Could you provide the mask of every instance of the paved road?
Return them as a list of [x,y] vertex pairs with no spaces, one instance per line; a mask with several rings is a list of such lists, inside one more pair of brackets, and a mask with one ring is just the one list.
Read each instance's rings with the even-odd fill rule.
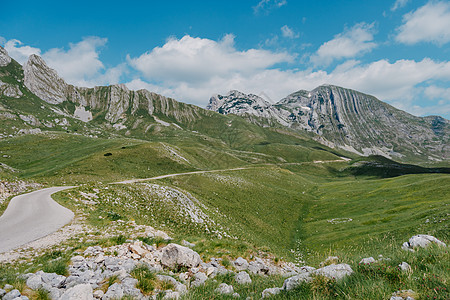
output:
[[50,195],[54,193],[71,187],[52,187],[13,197],[4,213],[0,218],[0,253],[14,249],[29,242],[36,240],[52,233],[71,221],[75,214],[70,210],[60,205],[53,200]]
[[[52,187],[14,197],[4,213],[0,218],[0,253],[8,251],[53,233],[73,219],[74,213],[70,210],[58,204],[51,198],[51,194],[71,187]],[[185,175],[243,170],[251,167],[240,167],[230,169],[198,171],[170,174],[147,178],[126,180],[114,184],[125,184]],[[330,161],[313,161],[314,164],[329,162],[337,162],[345,160],[334,160]]]

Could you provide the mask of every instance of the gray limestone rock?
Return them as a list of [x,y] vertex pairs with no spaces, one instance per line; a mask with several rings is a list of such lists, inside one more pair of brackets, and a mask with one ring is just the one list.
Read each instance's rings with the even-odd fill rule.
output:
[[233,286],[229,285],[225,283],[221,283],[218,288],[215,289],[215,292],[221,294],[233,294],[234,292]]
[[42,279],[40,275],[33,275],[27,279],[26,284],[29,288],[33,290],[37,290],[42,287],[43,283]]
[[234,262],[234,266],[237,271],[247,270],[249,266],[249,263],[244,258],[240,257],[238,257]]
[[412,270],[410,265],[406,262],[401,262],[403,263],[399,264],[399,267],[402,272],[411,272]]
[[351,275],[353,272],[349,264],[338,264],[336,265],[330,265],[313,271],[314,274],[319,275],[325,276],[331,279],[334,279],[339,280],[347,276]]
[[186,247],[171,243],[162,249],[162,253],[161,264],[167,267],[171,268],[186,267],[191,268],[199,266],[202,261],[199,254],[191,249]]
[[416,235],[411,237],[408,242],[403,243],[402,248],[404,250],[414,251],[414,248],[418,248],[419,247],[423,248],[427,247],[431,244],[434,243],[440,246],[445,246],[447,245],[433,236],[419,234],[421,235]]
[[208,278],[205,273],[199,272],[198,271],[193,277],[194,280],[191,282],[191,286],[195,286],[193,287],[199,286],[204,284]]
[[13,289],[4,296],[3,296],[2,300],[12,300],[16,298],[21,296],[21,294],[18,289]]
[[282,289],[288,291],[292,290],[299,286],[300,284],[304,282],[308,282],[312,280],[311,276],[310,278],[310,273],[303,273],[289,278],[284,281]]
[[252,281],[248,273],[244,271],[242,271],[235,275],[235,281],[239,284],[250,284]]
[[93,290],[90,284],[80,284],[66,290],[61,296],[59,300],[93,300]]
[[284,289],[275,287],[276,288],[268,288],[264,290],[263,290],[262,294],[262,298],[267,298],[278,294]]
[[376,260],[372,257],[367,257],[369,258],[364,258],[358,263],[361,264],[370,264],[376,262]]
[[0,67],[6,66],[11,62],[11,58],[8,54],[6,50],[1,46],[0,47]]
[[124,292],[121,284],[115,283],[109,287],[107,291],[102,298],[103,299],[108,300],[119,299],[123,297],[124,296]]

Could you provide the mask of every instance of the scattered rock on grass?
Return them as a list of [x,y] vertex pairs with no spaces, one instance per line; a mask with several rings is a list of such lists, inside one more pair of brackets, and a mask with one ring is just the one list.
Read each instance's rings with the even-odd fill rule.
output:
[[215,292],[221,294],[233,294],[234,292],[233,286],[229,285],[225,283],[221,283],[218,288],[215,289]]
[[252,281],[248,273],[244,271],[242,271],[235,275],[235,281],[239,284],[250,284]]
[[199,266],[202,261],[199,254],[191,249],[186,247],[171,243],[162,249],[162,253],[161,264],[167,267],[172,268],[186,267],[191,268]]
[[275,287],[276,288],[269,288],[265,289],[262,293],[262,298],[265,298],[273,296],[278,294],[284,289]]
[[434,243],[440,246],[445,246],[447,245],[433,236],[419,234],[421,235],[416,235],[411,237],[408,242],[403,243],[402,248],[403,250],[410,251],[414,251],[414,248],[419,248],[417,247],[425,248],[429,246],[430,244]]

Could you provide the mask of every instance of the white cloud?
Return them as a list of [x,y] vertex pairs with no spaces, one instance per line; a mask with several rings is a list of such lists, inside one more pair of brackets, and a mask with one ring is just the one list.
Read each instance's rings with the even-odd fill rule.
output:
[[6,51],[7,51],[10,57],[11,57],[21,64],[25,63],[28,59],[28,57],[32,54],[40,55],[41,51],[39,48],[35,48],[30,46],[22,45],[24,44],[20,41],[16,39],[13,39],[6,42],[4,47]]
[[404,7],[409,1],[410,0],[396,0],[392,7],[391,6],[391,11],[395,11],[400,8]]
[[68,49],[60,48],[54,48],[44,52],[41,49],[28,46],[15,39],[10,40],[5,43],[5,48],[8,52],[10,56],[23,65],[28,59],[29,55],[34,54],[40,55],[51,68],[55,69],[62,78],[67,82],[74,85],[91,87],[97,85],[102,85],[119,83],[121,75],[126,71],[126,64],[121,64],[115,67],[106,69],[99,57],[99,48],[103,47],[107,42],[107,38],[92,37],[88,37],[77,43],[70,43]]
[[414,11],[403,16],[403,24],[397,29],[398,33],[395,39],[399,42],[407,44],[415,44],[421,42],[430,42],[438,45],[442,45],[450,42],[450,2],[443,1],[439,2],[430,1],[430,2]]
[[285,25],[281,27],[282,36],[288,38],[292,39],[300,37],[298,36],[300,35],[292,30],[294,29],[292,29],[286,25]]
[[130,65],[140,71],[147,79],[152,81],[173,82],[184,81],[182,82],[193,83],[203,82],[213,77],[229,77],[233,74],[236,73],[249,75],[273,66],[278,63],[288,62],[292,61],[294,57],[284,52],[280,53],[276,53],[266,50],[254,49],[250,49],[246,51],[239,51],[234,48],[234,35],[228,34],[221,40],[217,42],[209,39],[195,38],[187,35],[180,39],[170,39],[161,47],[154,48],[151,52],[147,52],[136,58],[127,57]]
[[104,46],[108,40],[104,38],[94,37],[88,37],[77,43],[70,43],[68,51],[62,48],[54,48],[42,54],[42,56],[49,66],[57,70],[59,75],[63,77],[67,82],[79,85],[90,85],[89,81],[98,76],[100,71],[105,68],[99,57],[98,48]]
[[432,85],[429,86],[424,89],[424,94],[428,97],[426,98],[433,99],[446,100],[450,101],[450,88],[443,88],[438,86]]
[[326,83],[350,88],[373,95],[411,113],[441,113],[435,105],[420,110],[419,100],[424,95],[422,86],[435,82],[450,82],[450,62],[438,62],[428,58],[419,61],[409,60],[399,60],[392,63],[386,60],[380,60],[365,65],[356,60],[348,60],[339,65],[330,72],[308,69],[301,70],[297,69],[285,70],[273,67],[278,63],[288,61],[293,58],[286,54],[252,49],[245,51],[239,51],[234,48],[231,41],[214,41],[186,36],[179,40],[171,39],[164,45],[144,54],[137,58],[129,58],[130,64],[143,73],[146,79],[135,79],[127,84],[130,89],[145,88],[182,101],[204,106],[212,95],[218,93],[226,93],[233,88],[244,92],[257,94],[263,92],[276,101],[299,89],[309,90]]
[[287,0],[261,0],[257,5],[253,7],[254,13],[257,14],[261,12],[269,13],[270,11],[274,9],[279,8],[287,4]]
[[377,46],[373,41],[374,28],[374,24],[359,23],[352,27],[337,35],[331,40],[321,45],[317,51],[316,54],[311,57],[311,61],[316,65],[321,66],[327,66],[335,60],[354,57],[360,54],[368,52]]

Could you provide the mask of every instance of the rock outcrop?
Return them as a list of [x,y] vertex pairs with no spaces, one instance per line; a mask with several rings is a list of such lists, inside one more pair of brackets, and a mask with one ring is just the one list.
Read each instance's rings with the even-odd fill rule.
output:
[[415,248],[425,248],[434,243],[440,246],[445,246],[447,245],[433,236],[420,234],[421,235],[416,235],[411,237],[408,242],[403,243],[402,248],[404,250],[410,251],[414,251]]
[[11,62],[11,58],[8,54],[6,50],[2,47],[0,45],[0,67],[6,66]]
[[57,72],[49,67],[42,58],[36,55],[31,55],[26,63],[23,67],[24,73],[24,84],[29,90],[43,100],[49,103],[54,104],[70,103],[76,106],[75,112],[69,112],[75,117],[86,122],[91,120],[96,117],[92,115],[85,117],[86,112],[95,113],[103,116],[106,121],[115,124],[125,114],[138,115],[144,112],[151,116],[155,114],[163,114],[180,122],[188,122],[198,119],[202,113],[203,109],[195,106],[182,104],[172,99],[144,90],[132,91],[122,84],[117,84],[109,86],[97,86],[93,88],[79,87],[74,86],[67,83],[57,74]]
[[401,158],[405,156],[421,156],[426,159],[450,159],[450,122],[442,117],[432,116],[423,118],[414,116],[393,107],[371,96],[352,90],[330,85],[323,85],[311,91],[302,90],[289,95],[275,104],[270,104],[260,97],[251,94],[247,95],[234,90],[225,95],[217,95],[212,97],[207,108],[223,114],[234,114],[246,117],[251,121],[262,126],[285,126],[302,132],[306,131],[314,133],[318,141],[330,146],[339,148],[362,155],[381,155],[391,158]]

